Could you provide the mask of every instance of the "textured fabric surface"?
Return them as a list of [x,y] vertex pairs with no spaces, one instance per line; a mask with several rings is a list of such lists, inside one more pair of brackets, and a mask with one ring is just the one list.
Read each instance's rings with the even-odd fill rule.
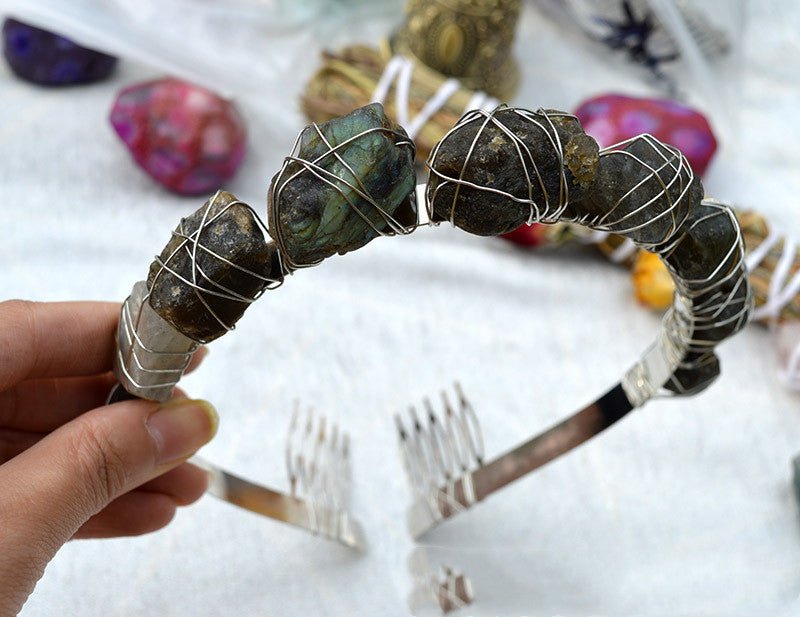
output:
[[[371,546],[362,556],[208,497],[181,512],[167,530],[142,538],[69,543],[57,556],[22,613],[23,617],[96,616],[407,615],[407,559],[414,546],[406,532],[404,512],[410,496],[396,445],[392,415],[459,379],[482,420],[489,455],[498,454],[602,393],[635,360],[657,331],[660,318],[635,305],[626,272],[581,249],[529,254],[497,240],[477,238],[443,226],[400,238],[377,240],[358,252],[297,273],[250,309],[233,333],[214,343],[204,367],[182,384],[191,395],[211,399],[222,416],[220,432],[203,457],[271,485],[284,488],[283,445],[294,399],[313,406],[346,428],[352,436],[354,513],[364,523]],[[778,383],[776,357],[768,331],[754,326],[719,349],[724,374],[710,390],[695,398],[652,402],[603,436],[487,500],[430,535],[431,555],[472,575],[479,601],[462,614],[521,616],[740,616],[800,613],[800,517],[791,491],[789,459],[800,451],[800,399]],[[0,184],[4,235],[0,247],[0,298],[123,300],[168,239],[171,228],[204,201],[173,196],[157,186],[134,165],[106,122],[117,89],[161,73],[154,67],[124,61],[112,82],[80,88],[48,91],[16,80],[0,66]],[[800,58],[800,5],[790,2],[751,3],[744,38],[744,60],[725,106],[734,121],[720,137],[721,148],[705,182],[708,194],[759,208],[795,237],[800,237],[800,151],[797,147]],[[527,106],[572,108],[582,99],[609,89],[647,93],[635,74],[625,71],[525,10],[518,45],[525,83],[516,101]],[[295,102],[321,43],[302,38],[274,62],[297,67],[269,86],[270,97],[242,100],[250,135],[249,153],[240,172],[226,188],[265,214],[266,187],[303,124]],[[230,45],[239,62],[253,51]]]

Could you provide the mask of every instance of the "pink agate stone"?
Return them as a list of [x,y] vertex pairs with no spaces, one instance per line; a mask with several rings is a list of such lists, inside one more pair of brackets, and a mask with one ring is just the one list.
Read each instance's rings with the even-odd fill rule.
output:
[[246,134],[243,119],[234,104],[205,89],[174,78],[165,78],[128,87],[120,92],[111,110],[110,121],[117,134],[127,147],[134,159],[153,179],[174,192],[187,195],[205,194],[217,189],[235,174],[244,157]]
[[696,174],[701,175],[705,172],[716,150],[717,142],[710,125],[706,118],[696,110],[675,101],[667,99],[638,98],[616,94],[607,94],[589,99],[582,103],[575,112],[586,133],[596,139],[601,147],[606,147],[647,132],[660,140],[678,148],[686,157]]

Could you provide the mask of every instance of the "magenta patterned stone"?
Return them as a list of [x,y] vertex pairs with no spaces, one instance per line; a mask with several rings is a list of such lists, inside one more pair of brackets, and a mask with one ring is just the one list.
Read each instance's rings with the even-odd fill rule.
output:
[[110,121],[117,134],[127,147],[134,159],[153,179],[174,192],[187,195],[205,194],[218,189],[236,173],[244,157],[246,136],[244,121],[235,105],[208,90],[174,78],[165,78],[128,87],[120,92],[111,110]]
[[586,100],[574,111],[586,132],[597,140],[601,147],[606,147],[647,132],[660,140],[679,148],[686,157],[696,173],[702,175],[708,166],[717,148],[717,141],[708,120],[699,112],[681,103],[667,99],[639,98],[617,94],[606,94]]

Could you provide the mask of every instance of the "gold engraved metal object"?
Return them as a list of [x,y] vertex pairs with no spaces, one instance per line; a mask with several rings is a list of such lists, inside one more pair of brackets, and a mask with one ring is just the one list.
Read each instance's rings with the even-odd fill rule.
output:
[[460,80],[467,88],[484,91],[502,100],[508,100],[516,91],[519,78],[518,66],[512,55],[512,46],[520,10],[521,0],[409,0],[406,6],[406,21],[392,40],[394,52],[405,54],[446,75]]

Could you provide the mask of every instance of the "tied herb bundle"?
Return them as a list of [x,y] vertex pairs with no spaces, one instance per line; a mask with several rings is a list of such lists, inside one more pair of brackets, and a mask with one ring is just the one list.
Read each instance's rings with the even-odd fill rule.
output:
[[[346,114],[373,101],[380,81],[393,57],[385,41],[378,49],[361,45],[348,46],[336,52],[326,51],[322,53],[322,65],[310,80],[301,99],[302,108],[307,118],[312,122],[321,123]],[[409,83],[407,100],[397,96],[398,80],[393,81],[383,101],[387,115],[398,123],[404,114],[408,118],[416,117],[446,82],[448,78],[425,66],[415,62]],[[417,157],[420,162],[426,160],[432,148],[460,118],[471,102],[475,101],[476,92],[459,85],[413,136],[417,149]],[[406,105],[405,114],[398,113],[398,97],[401,105]]]

